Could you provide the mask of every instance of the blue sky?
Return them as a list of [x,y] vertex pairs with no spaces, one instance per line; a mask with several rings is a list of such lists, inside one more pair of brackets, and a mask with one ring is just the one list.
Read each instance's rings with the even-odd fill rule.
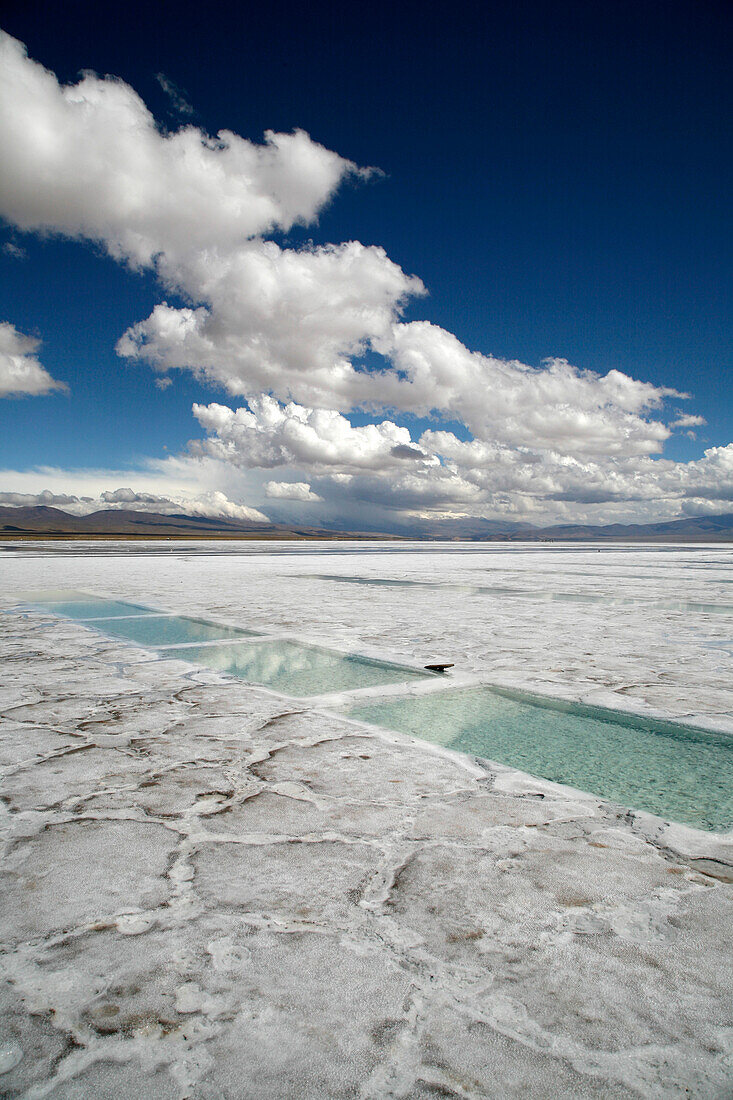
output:
[[[82,2],[59,8],[10,1],[3,6],[2,27],[59,81],[33,99],[25,82],[31,60],[17,62],[2,108],[17,120],[2,134],[0,309],[6,356],[30,360],[66,388],[43,393],[41,376],[0,401],[0,494],[18,503],[39,493],[83,497],[81,511],[119,488],[211,511],[223,506],[302,522],[408,524],[413,517],[481,516],[539,521],[667,518],[729,509],[733,491],[730,366],[730,9],[715,3],[486,4],[479,13],[469,5],[340,7],[127,5],[122,16]],[[80,120],[79,95],[67,94],[66,110],[77,113],[53,170],[69,173],[69,193],[43,181],[42,161],[28,161],[28,149],[48,141],[63,85],[75,85],[82,71],[117,77],[143,100],[164,135],[190,125],[211,136],[224,128],[255,149],[266,130],[307,132],[312,164],[287,187],[303,186],[296,219],[281,214],[261,225],[239,206],[229,229],[219,217],[213,152],[195,254],[187,251],[185,156],[171,169],[182,213],[175,233],[146,177],[148,255],[135,254],[109,195],[121,175],[107,118]],[[124,358],[114,351],[121,336],[165,300],[173,310],[205,309],[205,339],[171,341],[154,325]],[[256,284],[265,268],[253,258],[262,239],[277,249],[278,303],[265,318]],[[308,248],[351,241],[376,249],[324,276],[326,261],[308,267]],[[241,309],[236,296],[243,275],[212,276],[201,257],[226,254],[226,263],[248,273]],[[362,328],[349,311],[364,299],[374,315]],[[346,384],[339,366],[345,359],[363,368]],[[650,385],[633,392],[612,371]],[[75,187],[92,216],[72,210]],[[566,360],[548,383],[547,359]],[[233,255],[246,220],[247,249]],[[355,282],[346,305],[340,293],[349,277]],[[392,454],[406,439],[415,456]],[[295,287],[289,260],[301,263]],[[346,163],[380,171],[356,174]]]

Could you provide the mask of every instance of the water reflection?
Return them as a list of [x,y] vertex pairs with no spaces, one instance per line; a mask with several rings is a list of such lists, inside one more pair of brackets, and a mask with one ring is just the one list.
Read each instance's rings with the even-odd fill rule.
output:
[[185,659],[289,695],[308,696],[419,680],[430,677],[430,673],[317,647],[279,640],[236,645],[217,645],[181,650],[162,650],[161,654]]
[[[202,620],[176,616],[150,615],[139,618],[119,618],[112,620],[100,620],[98,627],[107,634],[151,647],[186,645],[193,643],[238,638],[249,636],[258,636],[256,632],[242,628],[224,626]],[[90,625],[98,625],[91,621]]]
[[45,598],[42,602],[35,602],[33,606],[49,611],[55,614],[79,620],[136,616],[155,614],[152,609],[131,603],[111,600],[86,598],[82,600],[62,601],[53,601]]

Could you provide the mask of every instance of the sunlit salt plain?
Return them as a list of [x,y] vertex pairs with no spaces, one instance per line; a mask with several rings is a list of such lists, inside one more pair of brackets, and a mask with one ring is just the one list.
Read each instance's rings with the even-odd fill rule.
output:
[[314,543],[185,544],[124,543],[46,544],[2,554],[2,593],[7,599],[16,593],[71,588],[178,614],[200,616],[247,630],[282,635],[380,659],[420,666],[436,658],[454,662],[453,678],[471,674],[502,685],[550,693],[574,700],[683,720],[733,732],[729,678],[733,640],[733,551],[723,546],[663,546],[506,544]]
[[[0,552],[0,608],[6,861],[2,934],[11,983],[7,1013],[16,1022],[0,1054],[0,1085],[12,1096],[415,1096],[724,1096],[733,1083],[733,1015],[728,974],[733,924],[733,845],[721,807],[732,726],[733,550],[724,546],[348,543],[60,543],[5,544]],[[475,718],[490,698],[502,723],[526,715],[526,695],[563,701],[527,727],[535,743],[501,760],[485,755]],[[698,730],[680,742],[688,784],[669,740],[676,801],[644,804],[646,741],[672,721]],[[561,717],[567,704],[590,721],[538,752],[547,713]],[[596,781],[604,751],[628,754],[625,779],[600,798]],[[452,737],[450,697],[469,700],[468,737]],[[560,764],[585,744],[588,758],[569,787]],[[624,713],[636,716],[605,747],[598,742]],[[648,759],[651,780],[669,784],[661,758]],[[436,660],[455,665],[445,676],[417,673]],[[69,860],[84,869],[78,881],[58,871]],[[197,620],[184,629],[160,613]]]

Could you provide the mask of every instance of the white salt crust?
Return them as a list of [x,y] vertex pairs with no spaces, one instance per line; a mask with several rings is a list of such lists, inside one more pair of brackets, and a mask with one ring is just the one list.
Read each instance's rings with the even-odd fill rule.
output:
[[[676,826],[516,772],[349,722],[328,710],[334,699],[293,702],[178,660],[170,661],[43,612],[20,612],[20,590],[70,587],[422,666],[436,654],[457,662],[451,685],[479,678],[733,731],[728,666],[731,551],[721,548],[466,548],[432,551],[258,546],[250,552],[175,546],[167,554],[121,543],[89,548],[76,544],[0,554],[0,762],[3,766],[0,898],[4,982],[0,988],[0,1095],[14,1097],[204,1100],[273,1097],[724,1097],[733,1091],[733,1001],[729,993],[733,903],[731,839]],[[438,584],[377,587],[317,579],[338,574]],[[674,598],[718,607],[694,614],[660,606]],[[552,592],[594,594],[601,603],[572,603],[547,599]],[[503,597],[469,591],[492,585],[525,589],[526,596]]]

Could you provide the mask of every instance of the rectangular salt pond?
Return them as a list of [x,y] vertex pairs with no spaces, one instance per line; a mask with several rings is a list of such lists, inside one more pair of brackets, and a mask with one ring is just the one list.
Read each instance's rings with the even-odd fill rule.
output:
[[241,628],[231,627],[183,616],[169,615],[137,604],[92,597],[84,593],[72,593],[77,599],[59,598],[56,592],[34,594],[33,605],[57,614],[76,619],[111,636],[125,639],[143,646],[163,647],[259,636],[256,632]]
[[85,599],[62,601],[45,600],[33,602],[33,606],[55,614],[79,620],[136,616],[155,614],[152,609],[131,603],[90,597]]
[[186,645],[196,643],[257,636],[256,632],[241,628],[228,627],[205,621],[183,617],[150,614],[145,616],[132,618],[118,618],[106,620],[89,620],[88,625],[93,626],[111,636],[125,639],[143,646],[158,647]]
[[679,724],[654,720],[502,689],[481,687],[359,703],[348,708],[349,717],[418,737],[447,748],[485,758],[549,780],[590,792],[603,798],[671,820],[707,830],[726,831],[733,828],[733,738]]
[[184,659],[288,695],[309,696],[421,680],[434,674],[363,657],[345,654],[319,647],[283,640],[270,640],[243,644],[217,645],[181,650],[161,650],[161,656]]

